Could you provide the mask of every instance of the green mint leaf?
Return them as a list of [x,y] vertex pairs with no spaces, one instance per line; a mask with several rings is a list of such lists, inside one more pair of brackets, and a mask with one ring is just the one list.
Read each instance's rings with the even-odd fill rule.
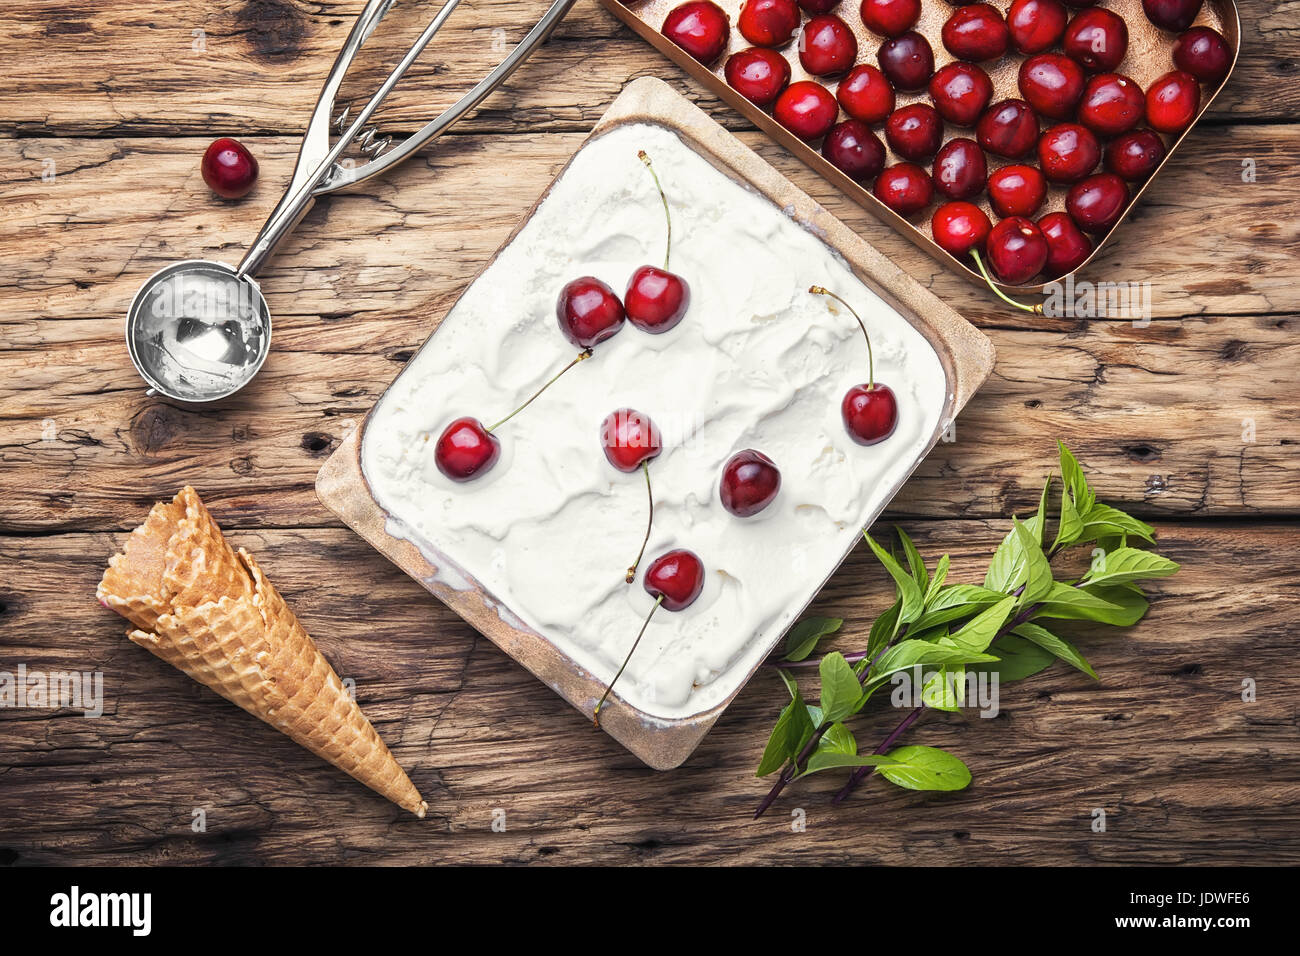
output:
[[877,686],[895,672],[919,665],[936,664],[947,664],[958,665],[997,660],[993,656],[959,645],[930,642],[910,639],[899,642],[882,655],[870,672],[870,683]]
[[1017,599],[1013,596],[1008,596],[997,604],[982,612],[968,622],[959,630],[950,635],[951,641],[959,647],[973,653],[982,653],[988,648],[1016,605]]
[[1039,543],[1024,524],[1013,518],[1013,528],[1020,536],[1024,559],[1023,581],[1016,580],[1016,586],[1025,585],[1018,602],[1018,606],[1024,607],[1036,602],[1049,592],[1053,583],[1053,574],[1049,563]]
[[1146,612],[1148,603],[1142,594],[1125,586],[1105,587],[1087,586],[1080,588],[1056,581],[1033,618],[1093,621],[1115,626],[1127,627],[1137,622]]
[[1015,589],[1021,582],[1016,580],[1023,568],[1023,546],[1020,536],[1013,527],[1001,541],[992,558],[984,582],[984,588],[1004,594]]
[[1063,442],[1058,441],[1060,467],[1064,489],[1063,493],[1071,495],[1076,511],[1081,515],[1088,513],[1095,502],[1095,494],[1090,487],[1078,462]]
[[900,528],[895,528],[903,547],[908,560],[912,576],[923,595],[928,589],[930,578],[921,555],[908,535]]
[[1096,673],[1083,656],[1068,642],[1035,623],[1027,622],[1012,630],[1013,634],[1028,640],[1098,681]]
[[1145,579],[1164,577],[1174,574],[1179,570],[1179,564],[1156,553],[1133,548],[1123,547],[1099,555],[1083,580],[1090,585],[1115,585]]
[[[879,651],[884,648],[897,632],[899,615],[902,603],[900,599],[877,618],[872,627],[869,637],[866,655],[867,660],[875,657]],[[866,665],[864,661],[859,664],[859,670]]]
[[894,762],[877,765],[877,772],[896,785],[908,789],[928,791],[952,791],[964,789],[971,781],[970,771],[962,761],[951,754],[936,748],[920,746],[904,746],[889,752],[888,756]]
[[792,700],[798,695],[798,686],[793,676],[784,669],[778,668],[778,674],[786,687]]
[[920,616],[923,610],[923,594],[921,589],[909,573],[905,572],[891,554],[880,546],[865,530],[864,536],[873,552],[894,580],[901,603],[898,624],[909,624]]
[[1061,513],[1056,537],[1052,547],[1054,553],[1080,540],[1085,530],[1085,526],[1071,494],[1063,493],[1061,503]]
[[1005,635],[993,643],[989,650],[995,653],[1000,660],[993,663],[972,665],[969,670],[990,674],[997,673],[999,682],[1004,683],[1020,680],[1038,673],[1049,667],[1055,662],[1055,658],[1050,652],[1020,637],[1012,635]]
[[805,733],[810,737],[814,730],[806,707],[796,688],[794,697],[781,712],[771,734],[755,776],[762,777],[782,768],[797,756],[805,740]]
[[928,609],[931,601],[935,599],[943,585],[949,571],[950,559],[948,554],[944,554],[939,560],[933,576],[930,581],[923,599],[924,606]]
[[821,706],[823,714],[823,722],[836,722],[853,713],[863,692],[856,673],[839,652],[831,652],[820,661],[819,670],[822,683],[821,690]]
[[961,666],[949,666],[945,665],[927,679],[922,687],[921,700],[924,705],[933,709],[954,712],[960,709],[965,700],[965,668]]
[[857,751],[857,744],[853,734],[842,722],[836,722],[829,727],[819,743],[818,751],[824,750],[844,754],[855,755]]
[[994,591],[978,585],[958,584],[942,588],[928,603],[926,612],[915,622],[914,630],[921,631],[968,616],[995,604],[1006,597],[1005,592]]
[[843,620],[839,618],[821,617],[810,617],[800,621],[792,627],[787,635],[785,659],[794,662],[805,660],[824,636],[837,632],[843,624]]
[[1024,523],[1034,535],[1040,546],[1042,545],[1046,526],[1049,495],[1053,477],[1049,474],[1040,497],[1039,507],[1035,516]]
[[1123,535],[1132,535],[1154,544],[1154,528],[1147,524],[1113,507],[1096,502],[1083,518],[1083,534],[1090,538],[1098,538]]
[[800,777],[827,769],[846,768],[856,768],[866,766],[880,766],[894,763],[893,758],[887,756],[871,754],[865,755],[857,755],[818,750],[810,757],[805,769]]

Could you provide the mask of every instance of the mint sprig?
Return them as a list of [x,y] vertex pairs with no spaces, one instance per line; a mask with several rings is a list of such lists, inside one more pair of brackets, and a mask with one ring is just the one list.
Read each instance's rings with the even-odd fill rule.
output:
[[[792,627],[782,657],[774,663],[791,696],[771,734],[756,775],[780,774],[754,815],[759,817],[792,781],[815,772],[848,768],[852,775],[833,800],[840,802],[873,773],[899,786],[916,790],[961,790],[970,783],[970,771],[958,757],[933,747],[895,744],[929,710],[957,710],[961,705],[967,671],[996,671],[1002,684],[1040,672],[1060,660],[1095,680],[1098,675],[1080,651],[1057,631],[1057,621],[1088,621],[1118,627],[1132,626],[1145,615],[1149,603],[1138,582],[1174,574],[1180,566],[1159,554],[1130,544],[1130,540],[1155,544],[1152,527],[1112,506],[1098,502],[1077,459],[1058,441],[1061,489],[1052,538],[1047,535],[1054,477],[1047,478],[1036,513],[1024,521],[1012,517],[1012,527],[992,555],[983,583],[946,583],[950,559],[945,553],[931,571],[910,538],[898,529],[901,557],[863,532],[868,545],[895,583],[896,601],[871,624],[865,651],[811,657],[822,639],[841,630],[842,619],[810,617]],[[921,691],[921,701],[873,751],[863,754],[847,724],[895,674],[921,665],[936,674]],[[1057,579],[1050,562],[1070,548],[1092,548],[1089,570],[1076,580]],[[816,667],[821,678],[817,704],[807,703],[793,672]]]

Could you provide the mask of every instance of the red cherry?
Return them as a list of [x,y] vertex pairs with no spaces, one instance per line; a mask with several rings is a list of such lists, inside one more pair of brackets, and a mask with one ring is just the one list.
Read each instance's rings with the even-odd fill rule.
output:
[[799,54],[801,63],[808,72],[816,76],[833,76],[847,71],[853,64],[857,54],[857,42],[853,33],[838,16],[828,14],[811,18],[804,26],[799,43]]
[[1197,26],[1182,34],[1176,42],[1173,53],[1173,60],[1177,68],[1193,75],[1199,80],[1212,86],[1217,85],[1228,75],[1232,65],[1232,51],[1225,39],[1217,32],[1209,27]]
[[932,174],[935,190],[943,197],[953,200],[970,200],[981,194],[984,190],[987,179],[987,163],[983,152],[972,139],[957,137],[944,144],[934,159]]
[[1079,108],[1079,120],[1098,135],[1109,137],[1118,135],[1131,129],[1142,120],[1145,110],[1145,99],[1142,89],[1135,81],[1121,74],[1108,73],[1095,76],[1087,83]]
[[822,154],[835,166],[851,178],[860,181],[875,177],[884,168],[886,153],[884,146],[866,124],[856,119],[849,119],[837,124],[827,133],[822,146]]
[[976,126],[977,141],[987,151],[1003,157],[1012,159],[1024,156],[1034,147],[1038,138],[1038,123],[1032,108],[1021,99],[1007,99],[995,104],[982,115]]
[[1084,91],[1086,77],[1081,67],[1068,57],[1053,53],[1045,53],[1031,57],[1023,62],[1018,72],[1018,85],[1024,99],[1041,115],[1047,118],[1061,120],[1071,117]]
[[690,300],[689,286],[680,276],[656,267],[647,265],[639,268],[634,272],[628,285],[624,300],[627,319],[644,331],[656,334],[668,331],[678,324],[687,310]]
[[648,415],[629,408],[621,408],[605,417],[601,427],[601,441],[605,456],[611,465],[620,471],[629,473],[637,470],[642,463],[658,456],[662,449],[662,441],[660,432]]
[[1179,133],[1190,125],[1195,118],[1200,104],[1199,85],[1191,74],[1181,71],[1171,71],[1156,79],[1148,89],[1146,96],[1147,122],[1158,131],[1168,133]]
[[933,51],[925,37],[914,31],[908,31],[894,38],[886,40],[877,51],[877,59],[884,74],[897,89],[907,91],[923,89],[934,71]]
[[444,429],[435,446],[435,463],[441,473],[455,482],[466,482],[490,470],[499,458],[501,449],[500,441],[486,429],[476,418],[462,417],[453,421]]
[[839,103],[846,113],[853,118],[869,124],[883,121],[894,110],[895,96],[893,88],[880,70],[868,64],[859,64],[853,68],[839,84],[836,95]]
[[972,249],[982,250],[990,233],[991,225],[987,215],[976,205],[963,201],[947,202],[937,209],[931,220],[932,235],[939,246],[957,258],[965,257]]
[[798,0],[798,4],[802,10],[811,16],[819,15],[829,13],[839,4],[840,0]]
[[918,20],[921,10],[921,0],[861,0],[860,13],[864,25],[873,32],[888,37],[895,37],[914,27]]
[[1127,133],[1110,142],[1106,148],[1104,160],[1106,169],[1126,180],[1133,182],[1145,179],[1155,170],[1166,154],[1166,148],[1160,137],[1152,131],[1143,129]]
[[1102,234],[1109,230],[1121,217],[1128,199],[1128,192],[1124,181],[1112,173],[1098,173],[1075,184],[1069,191],[1066,198],[1066,210],[1074,221],[1084,231],[1093,234]]
[[933,194],[933,185],[930,177],[921,167],[909,162],[900,162],[883,170],[877,178],[873,188],[874,195],[893,211],[905,217],[919,212],[930,204]]
[[790,80],[791,70],[789,62],[775,51],[761,48],[749,48],[731,55],[726,62],[724,73],[728,84],[756,105],[766,108],[773,103]]
[[985,71],[977,65],[956,61],[937,70],[929,81],[930,98],[943,118],[956,125],[968,127],[973,126],[990,103],[993,92],[992,82]]
[[202,177],[211,190],[226,199],[240,199],[251,190],[258,176],[258,163],[246,147],[232,138],[219,138],[210,144],[202,157],[201,166]]
[[988,189],[990,204],[998,216],[1031,216],[1039,210],[1046,196],[1047,184],[1042,173],[1034,167],[1025,165],[1008,165],[997,170],[988,177]]
[[744,38],[756,46],[771,47],[779,46],[789,42],[802,20],[796,0],[745,0],[740,9],[737,21],[737,28]]
[[719,489],[721,503],[728,512],[739,517],[748,517],[763,511],[777,496],[781,482],[780,471],[770,458],[756,450],[748,449],[739,452],[732,456],[725,465],[722,474]]
[[1093,250],[1092,242],[1081,232],[1070,217],[1065,212],[1052,212],[1042,217],[1037,224],[1047,243],[1048,249],[1045,271],[1051,278],[1058,279],[1080,267]]
[[716,59],[726,47],[729,37],[729,25],[727,14],[719,7],[708,0],[689,0],[670,11],[663,24],[662,33],[700,62],[707,64]]
[[678,549],[666,553],[653,560],[647,568],[643,582],[645,590],[656,599],[662,598],[661,604],[666,610],[679,611],[693,604],[702,591],[704,582],[704,569],[701,559],[690,550]]
[[1107,9],[1094,8],[1082,11],[1073,18],[1067,26],[1063,42],[1064,52],[1091,73],[1114,72],[1123,60],[1127,49],[1128,39],[1127,27],[1123,19]]
[[842,420],[851,438],[860,445],[868,446],[876,444],[890,437],[896,429],[898,421],[898,407],[894,392],[886,385],[877,382],[871,385],[863,384],[854,386],[845,393],[841,406]]
[[961,7],[950,16],[942,28],[942,40],[946,49],[960,59],[976,62],[997,59],[1005,53],[1009,42],[1009,32],[1006,22],[998,9],[987,3],[976,3]]
[[1094,6],[1097,4],[1098,0],[1064,0],[1066,5],[1073,8],[1084,8]]
[[1047,260],[1048,250],[1047,242],[1036,225],[1024,217],[1011,217],[1002,220],[991,230],[987,244],[988,258],[995,274],[1004,282],[1011,285],[1019,285],[1027,282],[1041,271]]
[[1007,21],[1011,43],[1018,52],[1028,55],[1044,52],[1056,44],[1063,35],[1068,17],[1065,7],[1057,0],[1014,0],[1008,12]]
[[591,348],[618,332],[622,326],[626,315],[622,302],[608,285],[593,277],[582,277],[571,281],[563,287],[557,301],[557,316],[561,331],[570,342],[581,348]]
[[1054,183],[1073,183],[1085,177],[1095,169],[1101,157],[1101,147],[1093,132],[1080,124],[1064,123],[1048,129],[1040,139],[1038,145],[1038,157],[1043,174]]
[[896,110],[889,118],[886,124],[886,138],[891,148],[903,159],[919,162],[927,160],[935,154],[941,145],[943,136],[943,123],[937,111],[930,105],[923,103],[915,103]]
[[814,81],[805,80],[792,83],[778,97],[773,112],[776,120],[804,141],[813,141],[826,134],[834,123],[838,115],[838,105],[834,96],[822,85]]
[[1157,26],[1173,32],[1185,31],[1194,21],[1202,5],[1202,0],[1143,0],[1143,9],[1148,19]]

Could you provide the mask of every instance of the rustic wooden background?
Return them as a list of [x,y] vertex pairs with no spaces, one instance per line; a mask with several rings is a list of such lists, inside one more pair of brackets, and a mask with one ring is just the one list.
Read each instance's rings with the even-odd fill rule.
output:
[[[121,341],[125,308],[142,279],[163,263],[192,255],[237,260],[281,192],[317,89],[362,0],[7,1],[0,11],[0,288],[0,666],[104,671],[107,714],[98,720],[63,711],[0,710],[0,863],[671,862],[1161,863],[1300,862],[1300,758],[1294,642],[1300,506],[1300,226],[1300,3],[1242,1],[1243,57],[1228,89],[1086,278],[1153,283],[1153,322],[1043,320],[1008,311],[848,203],[587,0],[581,0],[548,46],[456,133],[388,177],[319,204],[262,276],[276,322],[275,348],[257,384],[216,408],[188,409],[145,395]],[[939,445],[890,510],[929,555],[952,550],[955,581],[974,578],[1014,511],[1032,506],[1060,436],[1076,450],[1103,497],[1150,519],[1183,572],[1158,586],[1150,617],[1128,633],[1072,631],[1102,676],[1100,687],[1061,665],[1007,690],[999,719],[929,718],[908,739],[956,748],[970,763],[976,783],[960,795],[918,795],[875,783],[835,810],[831,775],[793,787],[761,822],[749,817],[767,785],[752,774],[784,692],[773,675],[756,677],[683,769],[652,773],[339,525],[314,497],[314,473],[428,334],[432,322],[503,239],[627,80],[646,73],[664,77],[986,331],[999,349],[998,369],[958,423],[955,443]],[[193,482],[236,542],[256,552],[431,803],[430,820],[414,820],[125,640],[122,622],[92,598],[104,562],[152,503]],[[541,7],[535,0],[468,0],[385,115],[389,129],[411,129],[487,69]],[[857,646],[888,595],[880,571],[858,550],[826,589],[817,610],[847,617],[842,647]],[[261,183],[242,203],[219,202],[202,185],[197,160],[215,135],[239,135],[261,160]],[[398,5],[387,53],[397,51],[428,12]],[[897,718],[878,710],[860,721],[859,738],[874,742]],[[1241,702],[1242,679],[1258,681],[1259,700]],[[1107,833],[1090,831],[1094,808],[1108,811]],[[197,808],[207,810],[207,833],[190,830]],[[495,809],[506,810],[506,832],[490,828]],[[806,811],[806,832],[791,828],[793,809]]]

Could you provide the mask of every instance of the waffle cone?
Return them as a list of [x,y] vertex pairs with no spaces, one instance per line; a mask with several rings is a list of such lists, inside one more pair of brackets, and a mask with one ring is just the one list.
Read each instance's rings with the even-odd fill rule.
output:
[[97,593],[101,601],[137,625],[127,633],[130,639],[410,812],[423,818],[427,805],[334,671],[250,554],[232,550],[196,493],[187,486],[170,505],[159,504],[111,562]]

